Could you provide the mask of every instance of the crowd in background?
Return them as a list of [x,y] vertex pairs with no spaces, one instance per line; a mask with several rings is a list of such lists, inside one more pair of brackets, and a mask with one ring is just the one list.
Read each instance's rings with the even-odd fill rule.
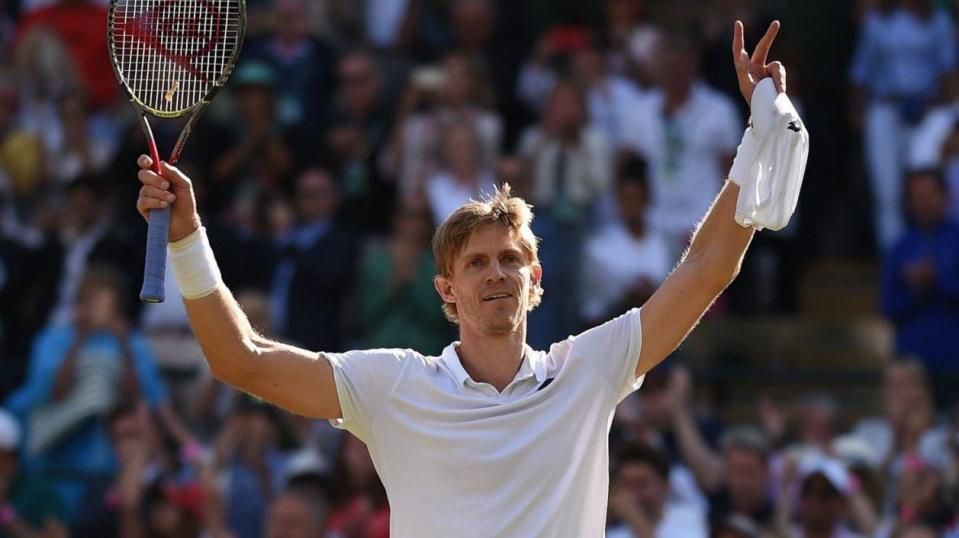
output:
[[[788,66],[788,91],[812,134],[812,150],[799,210],[785,231],[757,235],[739,278],[709,315],[713,318],[799,314],[797,282],[811,262],[831,256],[870,259],[881,274],[880,309],[896,332],[896,358],[884,368],[875,415],[850,422],[830,394],[811,394],[794,403],[757,398],[751,421],[732,423],[699,402],[708,391],[677,361],[665,362],[620,408],[612,425],[609,537],[959,537],[959,421],[953,408],[959,386],[942,382],[959,371],[959,96],[957,5],[943,0],[781,1],[525,0],[247,0],[250,25],[237,70],[192,134],[179,166],[193,178],[201,213],[225,280],[258,331],[317,351],[398,346],[435,354],[457,335],[440,310],[429,243],[434,227],[463,202],[504,183],[535,206],[534,232],[541,240],[545,300],[529,318],[529,342],[539,349],[644,302],[670,271],[724,180],[748,116],[728,54],[734,20],[744,21],[750,47],[775,15],[784,27],[771,56]],[[0,486],[0,537],[383,537],[389,530],[389,503],[364,444],[326,423],[293,416],[213,380],[168,274],[168,301],[150,306],[138,303],[146,227],[136,210],[136,159],[147,147],[136,116],[116,84],[106,51],[106,0],[0,0]],[[153,122],[162,154],[170,149],[183,123]]]

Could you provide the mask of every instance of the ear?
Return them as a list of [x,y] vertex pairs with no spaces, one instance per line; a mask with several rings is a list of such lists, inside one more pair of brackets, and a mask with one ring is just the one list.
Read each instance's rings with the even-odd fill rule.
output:
[[439,275],[434,275],[434,286],[437,292],[445,303],[449,303],[456,304],[456,298],[452,290],[452,284],[449,278]]
[[542,281],[543,270],[542,266],[538,263],[533,263],[531,267],[531,288],[535,289],[535,288],[540,286]]

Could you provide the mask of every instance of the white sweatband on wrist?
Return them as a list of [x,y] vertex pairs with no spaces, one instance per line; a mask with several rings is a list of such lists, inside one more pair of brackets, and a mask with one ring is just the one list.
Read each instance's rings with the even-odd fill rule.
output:
[[179,241],[168,244],[168,256],[172,270],[181,294],[185,299],[199,299],[215,291],[222,283],[222,279],[206,234],[205,227],[200,227],[187,237]]
[[747,177],[749,170],[754,162],[758,143],[755,131],[750,125],[745,130],[728,175],[728,179],[733,183],[737,185],[742,186]]

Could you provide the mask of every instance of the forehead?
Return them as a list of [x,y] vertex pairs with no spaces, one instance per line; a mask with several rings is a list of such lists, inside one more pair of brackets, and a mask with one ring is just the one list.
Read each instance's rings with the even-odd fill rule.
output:
[[522,250],[518,237],[518,232],[512,230],[504,224],[495,223],[484,225],[474,231],[468,239],[458,258],[480,254],[484,254],[495,253],[504,250],[511,249]]

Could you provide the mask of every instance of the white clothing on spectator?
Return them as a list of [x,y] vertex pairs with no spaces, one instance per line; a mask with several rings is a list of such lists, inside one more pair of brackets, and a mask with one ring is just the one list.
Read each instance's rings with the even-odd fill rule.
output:
[[620,222],[614,222],[586,240],[584,252],[583,289],[587,290],[581,310],[582,317],[587,320],[596,318],[610,312],[640,280],[645,279],[658,286],[668,275],[673,261],[666,240],[657,232],[647,229],[644,237],[636,237]]
[[666,116],[664,94],[659,90],[653,90],[643,106],[637,107],[625,125],[627,145],[642,154],[650,165],[652,200],[650,208],[650,224],[668,234],[671,239],[684,240],[706,212],[725,179],[728,164],[722,160],[734,154],[743,129],[743,124],[733,103],[729,98],[701,83],[694,83],[687,101],[671,118]]
[[[592,202],[610,187],[612,180],[612,152],[608,142],[602,132],[592,127],[582,129],[578,145],[570,147],[550,137],[540,127],[531,127],[523,134],[519,146],[519,153],[532,163],[532,189],[531,202],[548,207],[561,195],[573,203],[582,207]],[[564,176],[558,178],[558,171],[561,167]]]
[[439,172],[430,178],[426,184],[426,192],[433,217],[434,223],[439,224],[443,222],[459,207],[472,199],[478,199],[485,194],[492,194],[495,184],[493,175],[488,172],[482,172],[477,186],[467,185],[458,180],[448,172]]
[[375,350],[325,354],[332,365],[343,418],[331,422],[364,440],[391,501],[391,536],[395,538],[465,538],[553,536],[601,536],[605,526],[609,476],[608,436],[615,406],[643,382],[635,374],[642,341],[641,310],[635,309],[611,321],[551,346],[549,352],[535,351],[528,347],[517,375],[501,392],[490,384],[473,381],[460,362],[456,342],[447,347],[440,357],[426,357],[413,350]]
[[[655,538],[673,538],[677,537],[690,538],[705,538],[709,535],[705,513],[692,505],[674,502],[667,502],[664,507],[662,519],[656,525],[654,533]],[[609,530],[606,534],[606,538],[636,538],[629,526],[621,525]]]

